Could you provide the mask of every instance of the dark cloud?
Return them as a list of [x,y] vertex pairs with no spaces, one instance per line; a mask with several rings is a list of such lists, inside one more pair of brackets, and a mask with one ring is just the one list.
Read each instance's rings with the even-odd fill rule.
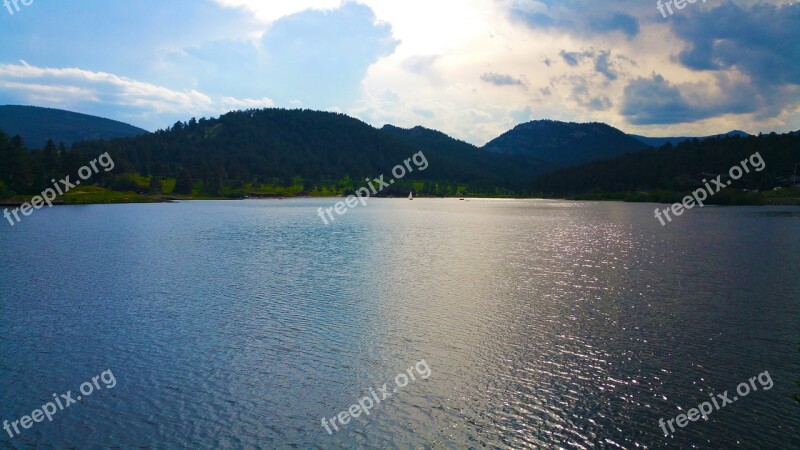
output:
[[598,53],[595,62],[595,70],[599,73],[603,74],[608,79],[613,81],[617,79],[617,73],[612,70],[611,65],[609,60],[610,56],[610,51],[602,51]]
[[670,124],[690,122],[702,118],[686,101],[678,88],[671,85],[660,75],[653,74],[652,78],[638,78],[630,82],[624,90],[625,97],[621,113],[628,117],[629,122],[636,125],[665,124]]
[[618,77],[616,72],[611,67],[610,57],[611,55],[610,51],[606,50],[598,51],[592,50],[581,52],[569,52],[562,50],[559,54],[566,64],[572,67],[576,67],[585,60],[591,60],[594,62],[596,72],[602,74],[609,80],[616,80]]
[[509,14],[514,19],[536,29],[561,29],[568,33],[594,36],[620,32],[630,39],[636,37],[640,32],[639,20],[626,12],[612,10],[616,5],[603,4],[600,8],[597,1],[577,0],[518,0],[510,3]]
[[481,80],[488,83],[492,84],[496,86],[517,86],[524,87],[528,84],[522,79],[513,77],[513,76],[491,72],[481,74]]
[[640,30],[638,20],[633,16],[623,13],[613,13],[606,16],[600,16],[593,20],[589,21],[589,28],[599,34],[603,34],[618,31],[623,33],[630,38],[637,36]]
[[565,63],[572,67],[577,67],[581,60],[585,57],[586,53],[572,52],[568,52],[563,50],[558,54],[561,56]]
[[571,76],[564,79],[567,83],[571,85],[571,94],[569,98],[583,107],[593,111],[605,111],[611,109],[612,103],[608,97],[602,94],[598,95],[594,94],[586,78],[577,76]]
[[795,107],[800,100],[800,39],[796,36],[800,26],[800,4],[773,5],[761,4],[745,8],[729,2],[708,11],[700,10],[693,14],[676,15],[671,22],[671,27],[676,36],[685,41],[689,47],[678,55],[677,60],[684,66],[692,70],[713,72],[725,83],[723,75],[735,70],[749,78],[731,90],[721,86],[724,98],[722,104],[733,105],[735,110],[741,110],[742,92],[751,92],[750,105],[759,105],[754,111],[759,119],[775,117]]
[[593,98],[589,101],[586,105],[589,109],[597,111],[604,111],[609,109],[612,107],[612,103],[608,97],[601,95],[601,96]]
[[677,16],[672,23],[672,29],[677,36],[689,44],[689,48],[679,54],[678,59],[684,66],[696,70],[726,70],[734,67],[752,76],[756,83],[777,85],[786,84],[800,84],[800,40],[797,33],[800,28],[800,3],[777,6],[764,4],[745,9],[732,3],[726,3],[711,10]]
[[624,99],[621,111],[631,124],[638,125],[669,124],[688,123],[727,114],[743,114],[756,112],[765,102],[748,84],[731,82],[725,77],[717,78],[717,88],[721,88],[725,95],[719,96],[708,93],[714,90],[712,86],[705,85],[695,86],[683,86],[683,90],[690,90],[694,93],[690,96],[684,94],[679,86],[673,85],[661,75],[654,74],[649,78],[638,78],[630,82],[624,89]]

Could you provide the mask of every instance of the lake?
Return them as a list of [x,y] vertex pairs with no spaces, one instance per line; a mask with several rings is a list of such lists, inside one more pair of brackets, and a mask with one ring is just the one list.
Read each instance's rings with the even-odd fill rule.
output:
[[[800,208],[745,207],[693,209],[663,228],[652,214],[657,205],[529,200],[373,199],[324,226],[316,209],[332,207],[335,198],[62,207],[39,210],[16,226],[0,225],[0,400],[0,420],[15,421],[64,393],[80,394],[79,386],[105,371],[113,371],[114,388],[95,380],[94,393],[13,437],[0,429],[0,447],[245,448],[800,448],[800,405],[790,399],[800,388]],[[750,382],[751,393],[665,436],[658,419],[669,420],[728,390],[734,396],[738,385],[766,372],[773,386]],[[329,421],[367,397],[374,407],[354,408],[331,426]]]

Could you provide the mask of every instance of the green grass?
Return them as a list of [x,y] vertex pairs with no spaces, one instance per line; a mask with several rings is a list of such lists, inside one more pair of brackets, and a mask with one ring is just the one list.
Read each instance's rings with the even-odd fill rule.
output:
[[147,196],[143,196],[133,192],[118,192],[95,186],[87,186],[73,189],[60,198],[66,204],[97,204],[120,203],[147,203],[156,202],[159,200]]
[[793,188],[785,188],[775,191],[776,190],[765,191],[762,193],[765,203],[773,205],[800,205],[800,188],[795,187]]
[[[600,190],[593,190],[588,192],[567,197],[570,200],[593,201],[615,201],[638,202],[648,202],[668,204],[682,202],[685,197],[692,194],[691,190],[682,192],[667,190],[658,190],[646,192],[608,192]],[[747,205],[782,204],[800,204],[787,202],[776,202],[769,199],[772,191],[756,192],[750,192],[734,189],[725,189],[710,196],[703,202],[707,205],[742,206]]]

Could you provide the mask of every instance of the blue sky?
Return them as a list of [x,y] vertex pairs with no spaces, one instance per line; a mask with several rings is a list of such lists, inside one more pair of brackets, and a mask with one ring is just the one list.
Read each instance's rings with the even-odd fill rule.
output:
[[522,121],[544,118],[575,121],[602,121],[632,133],[651,135],[708,135],[736,129],[755,132],[800,130],[800,6],[797,2],[700,0],[664,18],[655,1],[533,0],[392,1],[388,0],[168,0],[63,1],[36,0],[29,6],[0,8],[0,104],[27,104],[60,108],[108,117],[153,130],[193,117],[212,117],[233,109],[270,106],[341,111],[375,125],[427,126],[480,145]]

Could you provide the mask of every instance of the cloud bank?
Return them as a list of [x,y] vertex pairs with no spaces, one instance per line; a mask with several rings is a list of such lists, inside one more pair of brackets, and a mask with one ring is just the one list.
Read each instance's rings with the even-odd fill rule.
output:
[[665,19],[652,3],[630,0],[600,2],[585,0],[464,0],[457,5],[441,0],[298,0],[294,1],[222,0],[150,2],[86,0],[86,8],[77,9],[58,2],[43,3],[5,20],[0,35],[6,47],[0,59],[0,102],[57,107],[110,117],[153,130],[190,117],[217,115],[231,109],[268,106],[299,107],[346,112],[379,127],[385,123],[435,128],[480,145],[522,121],[543,118],[577,121],[601,121],[637,134],[663,135],[712,134],[740,128],[750,132],[800,129],[800,39],[800,4],[775,1],[700,1]]

